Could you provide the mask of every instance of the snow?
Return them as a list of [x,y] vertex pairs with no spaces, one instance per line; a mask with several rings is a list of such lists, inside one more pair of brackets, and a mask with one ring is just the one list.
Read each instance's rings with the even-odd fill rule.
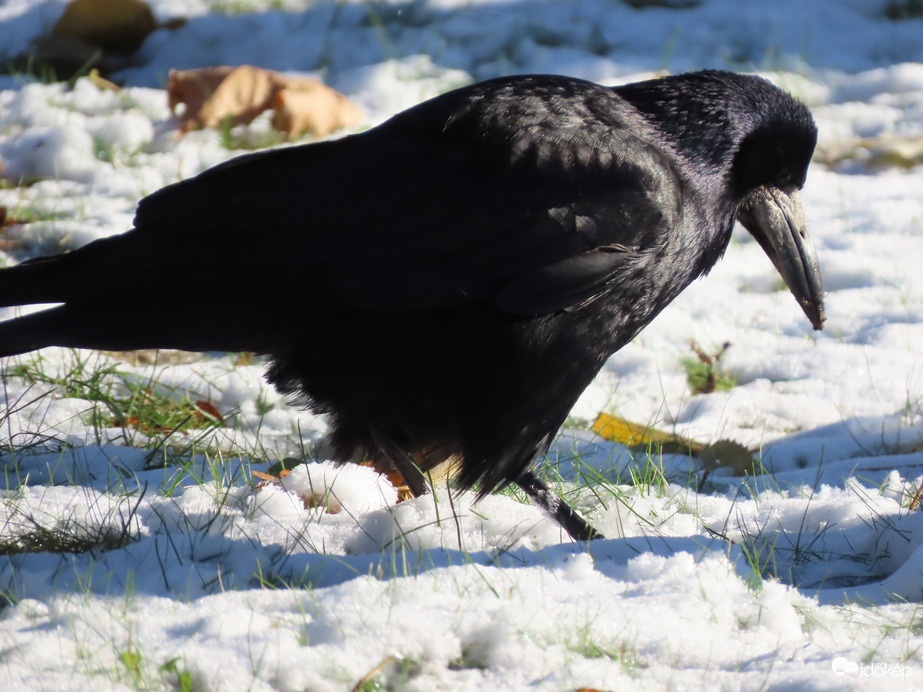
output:
[[[81,398],[66,383],[114,361],[52,348],[5,363],[2,412],[6,485],[0,510],[0,544],[7,546],[46,530],[109,546],[80,552],[4,550],[0,587],[9,605],[0,612],[1,679],[8,689],[123,689],[127,688],[345,690],[370,676],[365,688],[409,690],[922,689],[920,604],[923,599],[923,515],[909,506],[923,479],[923,278],[923,179],[920,159],[883,164],[875,152],[923,138],[923,19],[888,20],[886,0],[662,3],[642,9],[603,0],[524,2],[441,0],[395,1],[154,0],[157,18],[187,17],[185,26],[149,36],[135,64],[114,76],[128,87],[115,93],[79,79],[73,88],[0,76],[0,158],[3,177],[38,179],[28,187],[0,187],[0,205],[34,223],[4,227],[5,238],[20,241],[14,256],[0,250],[2,264],[73,248],[128,229],[138,198],[236,155],[212,130],[176,137],[163,87],[168,69],[242,63],[320,77],[361,106],[368,127],[430,96],[477,79],[520,72],[559,72],[613,84],[707,66],[758,72],[809,103],[820,127],[819,148],[802,196],[827,289],[827,328],[814,333],[757,244],[739,228],[724,259],[609,362],[578,403],[547,461],[571,500],[609,539],[576,545],[536,508],[507,495],[434,494],[396,504],[393,488],[370,468],[300,465],[279,483],[251,476],[283,458],[303,458],[325,431],[324,421],[289,405],[263,381],[261,367],[222,355],[150,365],[117,361],[124,382],[156,382],[157,393],[212,402],[228,425],[173,435],[183,452],[165,450],[150,431],[113,426],[104,405]],[[720,468],[704,478],[699,462],[677,454],[655,459],[598,438],[579,424],[605,411],[704,442],[733,440],[758,451],[764,475],[742,478]],[[66,3],[8,0],[0,4],[0,57],[12,57],[53,24]],[[693,340],[709,352],[730,341],[723,363],[739,384],[728,392],[691,396],[681,364]],[[214,298],[228,301],[245,277],[229,275],[225,285],[204,287]],[[34,366],[59,380],[30,384],[21,369]],[[260,119],[237,136],[257,142],[269,125]],[[603,482],[590,489],[576,481],[591,471]]]

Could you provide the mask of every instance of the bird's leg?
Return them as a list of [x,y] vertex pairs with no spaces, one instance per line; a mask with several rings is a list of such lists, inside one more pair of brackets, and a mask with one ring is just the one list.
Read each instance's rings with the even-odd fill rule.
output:
[[556,521],[575,541],[585,541],[606,538],[590,525],[531,471],[526,471],[517,479],[516,483],[532,500],[536,504]]
[[415,463],[411,457],[399,451],[389,455],[389,459],[395,468],[401,475],[405,483],[413,496],[418,497],[428,492],[429,488],[425,475]]
[[413,496],[417,497],[428,492],[429,488],[425,474],[415,462],[412,457],[396,446],[373,434],[372,438],[375,444],[387,458],[387,460],[400,475]]

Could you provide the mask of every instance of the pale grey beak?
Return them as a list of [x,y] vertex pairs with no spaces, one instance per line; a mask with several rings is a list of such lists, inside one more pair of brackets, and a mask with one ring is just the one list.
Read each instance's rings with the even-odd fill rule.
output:
[[744,201],[740,208],[739,217],[740,222],[760,244],[793,294],[815,330],[821,330],[825,321],[823,292],[821,275],[812,240],[808,233],[799,191],[787,193],[775,187],[763,186],[753,191]]

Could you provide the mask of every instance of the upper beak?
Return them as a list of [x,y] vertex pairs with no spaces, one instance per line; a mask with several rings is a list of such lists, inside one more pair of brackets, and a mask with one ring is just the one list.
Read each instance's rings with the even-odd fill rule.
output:
[[808,233],[799,191],[788,193],[774,187],[765,186],[755,189],[744,201],[739,210],[739,220],[760,244],[799,303],[815,330],[821,330],[825,320],[823,291],[820,270],[812,241]]

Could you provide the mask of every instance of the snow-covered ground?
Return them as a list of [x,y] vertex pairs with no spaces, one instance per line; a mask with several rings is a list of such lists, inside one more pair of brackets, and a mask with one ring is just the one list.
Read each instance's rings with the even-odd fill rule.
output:
[[[261,368],[226,356],[150,366],[118,362],[123,377],[213,403],[229,425],[172,436],[189,451],[168,463],[141,431],[110,426],[74,388],[20,378],[22,364],[53,374],[79,371],[73,354],[55,348],[6,363],[0,420],[6,483],[0,515],[0,590],[10,604],[0,612],[0,684],[7,689],[44,689],[349,690],[397,690],[923,689],[923,517],[911,501],[923,478],[923,19],[887,19],[886,10],[920,3],[865,0],[660,2],[641,9],[614,0],[502,1],[153,0],[157,18],[187,17],[185,27],[151,34],[133,66],[114,75],[127,89],[107,92],[82,79],[71,89],[0,76],[0,160],[4,179],[39,179],[28,187],[0,186],[0,206],[32,223],[3,227],[4,263],[75,247],[129,228],[138,198],[235,155],[214,130],[176,137],[163,88],[167,69],[242,63],[317,76],[351,97],[366,113],[365,127],[453,86],[501,74],[554,71],[612,84],[703,67],[757,71],[809,103],[819,124],[820,142],[803,197],[827,288],[827,328],[814,333],[757,244],[740,228],[723,261],[610,362],[578,404],[551,457],[581,508],[609,539],[577,546],[535,508],[502,494],[480,501],[440,493],[395,505],[394,490],[368,468],[299,467],[281,484],[255,484],[247,457],[267,462],[294,456],[323,433],[324,422],[285,404],[261,379]],[[730,439],[757,451],[766,474],[746,480],[720,468],[703,479],[700,462],[676,455],[657,459],[662,477],[644,455],[593,437],[584,424],[605,411],[705,442]],[[0,0],[0,57],[15,55],[55,22],[63,1]],[[730,342],[723,364],[739,383],[731,391],[691,396],[682,363],[692,340],[711,352]],[[20,552],[9,547],[42,529],[86,537],[94,549],[82,552]],[[212,298],[231,297],[247,278],[228,274],[226,285],[203,287]],[[587,466],[597,469],[606,485],[572,484]],[[260,140],[269,124],[261,118],[236,138]]]

